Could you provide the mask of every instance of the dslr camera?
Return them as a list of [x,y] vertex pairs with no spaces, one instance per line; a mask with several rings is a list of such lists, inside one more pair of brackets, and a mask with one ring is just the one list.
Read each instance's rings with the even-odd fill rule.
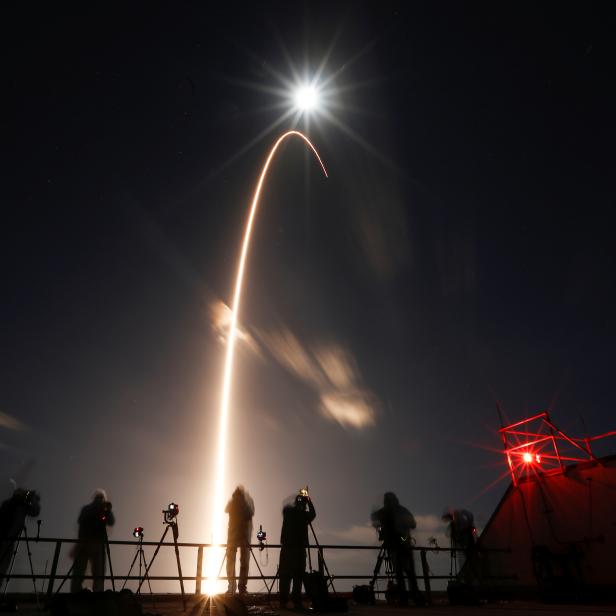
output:
[[265,530],[264,531],[261,524],[256,534],[257,539],[259,544],[259,550],[262,551],[265,547],[265,543],[267,540],[267,534]]
[[110,514],[112,509],[112,505],[110,501],[105,501],[103,504],[101,512],[99,514],[99,519],[101,523],[107,524],[108,523]]
[[175,524],[175,519],[179,513],[179,504],[172,502],[168,505],[167,509],[162,511],[164,518],[164,523],[169,524]]
[[13,492],[13,499],[18,503],[24,506],[26,515],[30,517],[37,517],[40,513],[40,495],[34,490],[29,490],[18,488]]
[[309,497],[308,486],[304,486],[306,487],[300,489],[297,496],[296,495],[295,503],[296,501],[296,506],[305,506],[309,499]]
[[144,536],[144,531],[143,527],[138,526],[133,529],[132,534],[133,537],[141,540]]

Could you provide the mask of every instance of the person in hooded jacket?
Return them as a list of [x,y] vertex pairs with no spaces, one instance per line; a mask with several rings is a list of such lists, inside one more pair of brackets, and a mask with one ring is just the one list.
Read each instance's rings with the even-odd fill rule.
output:
[[240,595],[247,593],[247,581],[249,569],[250,546],[252,531],[252,520],[255,512],[253,500],[243,486],[237,486],[226,506],[225,511],[229,516],[227,542],[226,561],[228,584],[227,594],[234,594],[236,590],[236,555],[238,547],[240,551],[240,570],[238,590]]
[[292,596],[293,605],[297,610],[302,608],[301,594],[303,578],[306,566],[306,549],[308,545],[308,527],[316,517],[316,512],[311,499],[305,490],[295,497],[294,503],[283,506],[283,521],[281,533],[281,546],[279,566],[280,590],[280,608],[286,608],[289,598],[289,592],[293,581]]
[[416,523],[413,515],[408,509],[400,504],[396,495],[392,492],[385,492],[384,497],[384,503],[382,508],[372,513],[372,524],[379,529],[379,537],[383,542],[383,547],[394,571],[398,588],[398,601],[400,605],[408,605],[409,592],[417,605],[424,605],[425,601],[419,590],[417,583],[412,546],[411,530],[416,529]]
[[113,526],[115,520],[112,510],[112,504],[107,500],[107,496],[104,490],[98,488],[93,495],[92,501],[81,509],[78,521],[78,535],[79,543],[76,543],[73,554],[74,558],[73,573],[71,584],[71,592],[81,592],[87,564],[90,563],[93,580],[93,592],[103,592],[106,560],[107,526]]

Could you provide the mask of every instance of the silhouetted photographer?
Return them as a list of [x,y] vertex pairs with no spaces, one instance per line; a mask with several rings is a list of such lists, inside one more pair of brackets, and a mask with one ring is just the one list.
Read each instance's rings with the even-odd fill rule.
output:
[[[471,583],[478,581],[478,556],[476,542],[478,538],[473,515],[470,511],[462,509],[452,509],[445,512],[442,517],[443,522],[447,525],[446,531],[451,540],[451,555],[450,576],[461,574],[464,582]],[[460,558],[459,552],[463,554],[463,558]]]
[[89,562],[92,571],[94,592],[103,592],[104,584],[107,542],[107,526],[113,526],[115,520],[112,510],[112,504],[108,500],[104,490],[99,489],[94,493],[92,502],[82,508],[78,520],[79,529],[78,533],[79,543],[75,544],[74,556],[73,575],[71,583],[71,592],[77,592],[81,591],[86,568]]
[[281,546],[279,567],[280,589],[280,604],[283,609],[287,607],[292,580],[293,584],[291,595],[294,607],[298,610],[302,608],[301,594],[302,588],[302,583],[306,567],[306,549],[309,545],[308,538],[308,528],[316,516],[316,512],[307,490],[302,488],[293,503],[285,506],[282,511],[283,517],[281,536]]
[[40,497],[36,491],[19,488],[15,490],[11,498],[4,501],[0,507],[0,582],[2,582],[16,552],[16,542],[20,537],[25,528],[26,517],[37,517],[40,513]]
[[383,550],[396,578],[398,603],[403,606],[408,604],[409,592],[416,605],[424,605],[425,601],[418,588],[416,577],[412,547],[411,530],[416,529],[416,522],[411,512],[400,504],[396,495],[392,492],[386,492],[384,496],[384,507],[372,513],[372,523],[379,531],[379,538],[383,543]]
[[253,500],[243,486],[238,486],[234,491],[231,498],[226,506],[225,511],[229,515],[226,556],[228,587],[227,594],[234,595],[236,588],[236,554],[239,547],[240,555],[239,595],[244,595],[247,590],[247,580],[249,571],[250,545],[252,533],[252,520],[255,512]]

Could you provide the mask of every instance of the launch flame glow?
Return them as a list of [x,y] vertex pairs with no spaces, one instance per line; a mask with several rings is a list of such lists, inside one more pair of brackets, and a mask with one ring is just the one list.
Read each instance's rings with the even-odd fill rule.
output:
[[[224,539],[224,529],[223,522],[225,465],[229,407],[233,374],[234,349],[237,336],[237,327],[245,267],[254,220],[259,203],[261,191],[271,163],[278,148],[285,139],[292,136],[298,136],[305,142],[315,155],[326,177],[327,171],[315,147],[305,135],[298,131],[291,130],[281,135],[272,147],[266,160],[260,175],[249,212],[242,243],[234,291],[231,312],[231,319],[227,343],[223,379],[220,412],[218,446],[212,516],[213,524],[213,545],[220,546]],[[205,588],[207,594],[211,595],[215,593],[219,567],[223,557],[223,549],[219,547],[213,547],[207,564],[206,583]]]

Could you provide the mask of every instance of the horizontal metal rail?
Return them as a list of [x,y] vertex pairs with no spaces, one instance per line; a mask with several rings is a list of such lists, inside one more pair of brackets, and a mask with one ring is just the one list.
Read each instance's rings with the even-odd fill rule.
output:
[[[184,542],[166,542],[142,541],[141,546],[152,546],[173,547],[176,545],[179,547],[188,547],[209,549],[214,548],[226,548],[227,544],[198,543]],[[353,545],[325,544],[319,543],[320,549],[357,550],[380,550],[382,545]],[[92,541],[76,539],[54,538],[37,538],[29,537],[28,540],[30,544],[43,543],[68,543],[72,544],[83,543],[91,544]],[[453,547],[431,546],[424,546],[410,545],[410,549],[414,551],[439,552],[464,552],[465,548]],[[125,545],[139,547],[140,541],[115,540],[108,540],[109,545]],[[510,552],[512,548],[496,548],[482,549],[479,551],[487,553],[501,552]],[[283,545],[266,543],[266,548],[280,549]],[[7,540],[24,542],[26,538],[20,537],[14,537]],[[261,544],[250,544],[249,548],[259,549]],[[313,549],[318,549],[318,546],[313,543],[306,547]]]
[[[150,581],[179,581],[182,586],[185,581],[195,581],[195,594],[201,594],[201,582],[207,579],[202,572],[204,550],[215,548],[227,548],[226,544],[179,542],[167,542],[108,540],[109,546],[153,547],[194,548],[198,550],[195,576],[183,575],[146,575]],[[43,537],[27,539],[30,545],[45,543],[55,545],[52,566],[49,574],[34,573],[5,575],[4,581],[7,585],[10,579],[28,579],[33,581],[44,580],[48,581],[46,593],[48,597],[52,595],[55,581],[59,579],[72,579],[72,575],[62,575],[58,573],[59,556],[63,544],[93,543],[85,540]],[[452,575],[436,575],[431,572],[427,558],[428,554],[449,553],[453,556],[457,552],[465,552],[464,548],[433,546],[417,546],[413,545],[409,548],[420,555],[422,574],[417,577],[423,581],[428,600],[430,600],[431,587],[429,583],[433,580],[450,580]],[[321,551],[328,550],[365,550],[381,551],[382,545],[353,545],[323,544],[319,546],[310,544],[309,548]],[[331,574],[332,580],[389,580],[389,575],[341,574]],[[98,576],[98,579],[124,581],[144,581],[145,576],[133,575],[112,575]],[[510,548],[479,549],[476,553],[504,553],[511,552]],[[276,580],[279,575],[250,575],[247,580]],[[485,579],[498,580],[511,580],[516,576],[481,576]],[[26,542],[25,536],[4,540],[12,542]],[[266,548],[281,549],[281,544],[267,544]],[[229,577],[218,575],[216,580],[229,581]],[[261,544],[251,544],[250,548],[261,549]],[[95,578],[91,576],[81,576],[85,580],[91,580]]]

